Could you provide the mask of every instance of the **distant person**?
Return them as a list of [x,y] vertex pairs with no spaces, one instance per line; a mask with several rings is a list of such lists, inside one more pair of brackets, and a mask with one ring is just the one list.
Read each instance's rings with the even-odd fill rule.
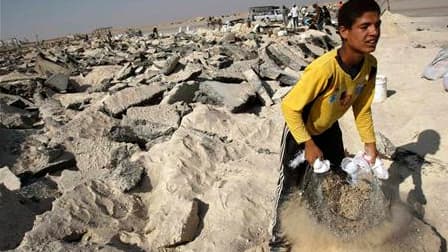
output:
[[223,25],[223,21],[222,18],[218,18],[216,21],[218,28],[218,30],[221,30]]
[[305,20],[308,13],[308,7],[306,6],[302,6],[299,13],[301,18],[301,23],[302,25],[306,25],[306,24]]
[[287,8],[283,5],[281,11],[282,11],[282,15],[284,26],[287,27],[288,23],[288,12],[289,12]]
[[325,25],[329,25],[333,24],[331,22],[331,15],[327,7],[327,6],[324,5],[322,8],[323,18],[323,22]]
[[313,23],[312,23],[315,28],[319,30],[322,30],[323,28],[324,16],[322,8],[317,4],[313,4],[314,12]]
[[250,17],[247,17],[246,22],[247,27],[250,28],[251,28],[251,26],[252,22]]
[[290,16],[292,17],[293,23],[293,28],[296,29],[298,27],[299,23],[299,11],[297,6],[295,5],[293,5],[292,9],[291,7]]
[[213,23],[213,17],[209,16],[207,20],[207,28],[211,28],[211,27]]
[[[340,165],[342,160],[345,156],[342,134],[338,121],[347,111],[352,110],[360,139],[364,144],[365,154],[370,157],[369,161],[372,165],[378,156],[371,107],[373,99],[377,67],[377,61],[371,53],[375,50],[380,36],[380,8],[375,0],[349,0],[341,8],[338,14],[338,29],[342,42],[341,47],[330,51],[322,55],[307,66],[299,81],[282,100],[281,107],[286,124],[283,133],[280,156],[280,173],[276,191],[276,198],[274,204],[274,212],[270,231],[272,236],[269,244],[271,251],[289,251],[290,247],[286,238],[282,232],[283,225],[279,216],[280,210],[287,202],[290,195],[295,191],[299,190],[299,183],[306,183],[303,179],[303,175],[306,170],[313,169],[316,160],[329,160],[331,169],[337,172],[342,172]],[[305,162],[293,169],[290,164],[300,152],[304,153]]]
[[156,39],[159,38],[158,28],[157,27],[153,27],[152,34],[152,38]]

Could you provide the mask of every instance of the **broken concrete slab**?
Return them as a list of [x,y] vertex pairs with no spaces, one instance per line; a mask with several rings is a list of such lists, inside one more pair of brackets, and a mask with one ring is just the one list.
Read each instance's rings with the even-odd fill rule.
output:
[[282,72],[278,78],[277,79],[281,84],[283,86],[293,86],[298,82],[299,78],[298,76],[294,76],[286,72]]
[[20,202],[21,198],[15,193],[9,190],[2,184],[0,184],[0,232],[0,250],[4,251],[16,248],[20,243],[25,233],[32,229],[33,225],[33,222],[35,218],[35,214]]
[[210,78],[212,78],[212,80],[223,82],[234,83],[245,81],[246,78],[244,77],[243,72],[250,69],[257,68],[258,64],[258,60],[246,60],[244,61],[237,61],[235,62],[229,67],[215,71],[209,72]]
[[76,163],[74,155],[64,150],[63,146],[45,146],[44,144],[31,140],[22,145],[21,153],[18,160],[11,166],[11,170],[14,174],[19,175],[33,176],[36,175],[41,176],[53,172],[75,167]]
[[121,70],[122,66],[116,65],[107,65],[105,66],[97,66],[93,67],[91,71],[83,78],[83,84],[86,84],[94,86],[102,83],[106,80],[110,80],[114,78],[116,73],[117,73]]
[[156,142],[163,141],[171,136],[175,130],[179,127],[182,111],[178,111],[177,106],[161,105],[153,105],[155,106],[141,107],[135,107],[129,109],[126,116],[124,116],[121,122],[121,126],[117,127],[111,129],[110,136],[113,141],[139,144],[138,145],[143,148],[147,148],[151,146]]
[[144,103],[151,103],[151,100],[158,102],[166,88],[159,85],[153,84],[148,86],[132,87],[124,89],[108,97],[104,101],[104,107],[105,111],[115,117],[119,116],[126,111],[129,107],[137,105]]
[[[35,251],[70,251],[74,252],[93,251],[121,252],[127,249],[132,250],[133,248],[130,244],[127,248],[123,243],[118,243],[118,246],[113,243],[115,242],[109,242],[110,245],[106,245],[92,244],[87,241],[85,245],[83,242],[77,242],[73,241],[80,237],[75,233],[72,237],[68,237],[64,240],[60,241],[52,241],[47,243],[43,243],[37,244],[31,248]],[[17,252],[25,252],[30,251],[27,249],[19,248],[14,250]]]
[[54,99],[48,94],[36,93],[33,97],[36,104],[39,108],[39,114],[41,118],[46,122],[45,126],[50,130],[56,129],[69,120],[66,116],[65,110],[58,100]]
[[262,63],[260,64],[258,69],[258,73],[260,77],[272,80],[276,80],[279,76],[282,71],[282,69],[269,57],[267,52],[266,51],[266,47],[270,45],[270,43],[269,43],[265,46],[264,46],[258,50],[259,58],[259,59]]
[[119,83],[115,84],[110,87],[108,87],[108,91],[112,92],[110,93],[115,93],[128,87],[129,87],[128,83],[124,82],[123,83]]
[[161,73],[165,75],[170,75],[176,68],[179,62],[180,58],[180,56],[178,55],[173,55],[169,57],[164,64],[161,70]]
[[250,85],[246,82],[240,84],[234,83],[227,83],[212,81],[206,81],[200,83],[200,87],[196,99],[198,102],[209,104],[207,103],[223,105],[227,108],[232,112],[238,112],[243,111],[246,109],[245,105],[256,99],[256,93]]
[[248,82],[259,96],[260,99],[263,105],[267,106],[271,106],[273,103],[269,95],[262,82],[256,73],[251,69],[244,71],[243,74]]
[[81,172],[80,171],[72,170],[63,170],[60,176],[51,176],[50,178],[57,183],[58,187],[58,188],[63,194],[69,191],[73,190],[73,188],[82,183],[82,181],[83,177]]
[[0,83],[0,91],[6,94],[19,96],[26,99],[31,99],[38,88],[38,82],[35,80],[22,80],[20,81],[16,81]]
[[170,75],[166,78],[167,81],[175,83],[183,82],[197,77],[201,72],[202,71],[202,67],[198,64],[188,64],[185,68],[180,71]]
[[116,168],[115,166],[111,172],[106,174],[103,180],[114,188],[115,188],[122,192],[127,192],[137,186],[137,185],[141,180],[143,174],[143,170],[142,166],[135,162],[132,162],[126,159],[120,162]]
[[117,80],[123,80],[131,76],[133,70],[132,65],[130,62],[128,62],[116,73],[114,77],[116,81]]
[[28,129],[33,128],[33,124],[37,121],[37,113],[33,113],[16,107],[10,106],[0,101],[0,123],[7,128],[14,129]]
[[92,93],[88,94],[82,93],[71,93],[69,94],[58,94],[54,96],[53,97],[60,102],[63,107],[67,109],[79,110],[83,110],[86,106],[99,100],[106,95],[103,93]]
[[233,63],[233,59],[231,57],[224,55],[222,55],[218,54],[220,55],[215,55],[207,59],[207,63],[212,66],[217,68],[220,69],[228,67]]
[[296,71],[303,70],[308,64],[304,59],[304,55],[299,50],[295,49],[288,45],[284,42],[277,42],[273,43],[266,47],[266,51],[269,57],[278,65],[284,67],[289,67]]
[[69,75],[57,73],[52,75],[43,83],[46,85],[59,91],[66,91],[68,87],[69,79]]
[[133,107],[128,109],[126,115],[123,119],[128,119],[135,120],[144,121],[163,124],[173,127],[177,128],[181,119],[177,111],[175,106],[163,105],[153,105],[155,106],[137,107]]
[[30,75],[21,73],[17,71],[14,71],[5,75],[0,75],[0,83],[11,82],[19,81],[32,80],[37,78],[39,76],[34,75]]
[[[162,206],[161,209],[169,209],[169,212],[165,213],[158,212],[154,214],[145,228],[147,230],[156,230],[159,232],[151,233],[150,237],[153,242],[152,246],[158,248],[167,248],[179,244],[183,244],[192,241],[199,233],[200,228],[199,205],[199,200],[196,199],[190,200],[179,198],[173,198],[168,201],[169,206]],[[171,223],[164,229],[157,228],[161,225],[166,226],[162,223]],[[173,225],[172,219],[178,220]]]
[[33,103],[29,101],[28,100],[16,95],[11,95],[0,93],[0,103],[5,103],[10,106],[18,108],[27,110],[28,111],[37,111],[38,109],[38,107]]
[[232,32],[226,32],[223,36],[221,40],[222,42],[227,43],[235,43],[237,40],[236,34]]
[[12,191],[19,190],[21,186],[21,184],[20,179],[13,174],[8,167],[2,167],[4,168],[0,168],[0,184],[3,184],[8,190]]
[[229,57],[233,58],[234,61],[241,61],[257,59],[258,55],[256,51],[251,51],[238,45],[234,45],[226,44],[227,45],[216,46],[210,49],[209,50],[212,55],[225,55]]
[[195,92],[199,90],[199,82],[193,81],[189,81],[187,82],[181,83],[173,87],[170,91],[166,92],[164,97],[160,103],[161,104],[173,104],[177,102],[182,101],[188,103],[189,103],[193,102],[195,94]]
[[275,93],[272,97],[272,100],[276,103],[280,103],[282,98],[287,95],[287,94],[292,88],[292,86],[289,86],[285,87],[280,87]]
[[104,244],[120,233],[127,230],[133,230],[140,233],[147,219],[144,206],[139,197],[132,195],[118,192],[105,182],[94,180],[78,186],[74,188],[72,192],[64,194],[53,202],[53,206],[51,210],[41,215],[37,218],[31,231],[27,232],[19,248],[26,251],[32,250],[37,246],[59,240],[71,241],[81,239],[84,235],[88,233],[90,242]]
[[50,76],[54,74],[70,75],[71,74],[71,70],[62,65],[51,61],[45,58],[41,55],[38,55],[36,59],[35,67],[35,71],[43,76],[49,77]]

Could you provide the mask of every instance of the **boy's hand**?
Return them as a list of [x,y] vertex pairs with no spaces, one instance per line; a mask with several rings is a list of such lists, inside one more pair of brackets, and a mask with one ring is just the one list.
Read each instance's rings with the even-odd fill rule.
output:
[[322,159],[323,155],[322,151],[319,148],[314,142],[311,138],[310,140],[306,141],[305,144],[305,158],[307,161],[311,166],[313,165],[315,160],[319,158]]
[[372,143],[365,143],[365,151],[366,153],[370,158],[369,162],[371,165],[374,164],[376,159],[378,155],[378,152],[376,147],[376,143],[374,142]]

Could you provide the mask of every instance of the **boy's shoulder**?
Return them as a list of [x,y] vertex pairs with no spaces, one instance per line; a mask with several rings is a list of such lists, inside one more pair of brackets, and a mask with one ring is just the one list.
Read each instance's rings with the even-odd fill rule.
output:
[[336,61],[337,52],[336,49],[334,49],[324,54],[317,58],[309,64],[307,68],[311,68],[318,69],[321,71],[326,71],[324,70],[331,71],[332,71],[334,64]]
[[366,60],[367,58],[368,63],[372,64],[371,65],[376,67],[377,65],[377,61],[376,57],[369,53],[369,54],[366,55]]

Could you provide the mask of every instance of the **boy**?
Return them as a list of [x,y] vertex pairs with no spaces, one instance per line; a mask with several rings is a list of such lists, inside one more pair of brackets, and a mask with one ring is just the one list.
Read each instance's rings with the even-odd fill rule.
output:
[[298,185],[298,172],[303,172],[305,167],[299,167],[293,171],[287,164],[300,149],[305,151],[305,158],[308,164],[313,165],[316,159],[329,160],[333,169],[340,166],[341,162],[345,155],[342,140],[342,134],[337,121],[352,106],[359,135],[364,143],[366,153],[374,162],[377,156],[376,143],[371,113],[371,104],[373,99],[376,71],[376,60],[370,53],[375,50],[380,34],[380,8],[374,0],[350,0],[343,4],[338,13],[338,28],[342,41],[342,46],[323,55],[311,63],[306,69],[302,77],[282,102],[282,110],[286,123],[282,139],[281,168],[271,232],[272,236],[270,244],[271,251],[288,251],[288,245],[285,239],[281,237],[278,210],[293,187]]

